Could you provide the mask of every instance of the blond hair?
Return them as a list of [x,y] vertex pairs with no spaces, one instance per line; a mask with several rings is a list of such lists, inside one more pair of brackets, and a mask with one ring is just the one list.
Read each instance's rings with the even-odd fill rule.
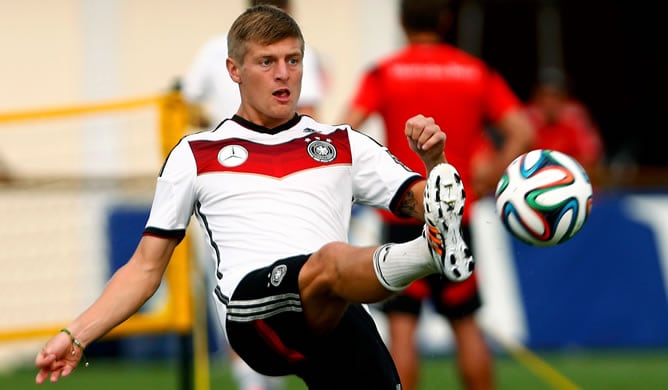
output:
[[301,52],[304,53],[304,39],[300,28],[294,19],[284,11],[275,6],[265,5],[260,5],[250,8],[243,12],[235,21],[231,27],[228,34],[228,56],[242,64],[248,48],[247,43],[251,42],[258,43],[262,45],[269,45],[287,38],[297,38],[301,43]]

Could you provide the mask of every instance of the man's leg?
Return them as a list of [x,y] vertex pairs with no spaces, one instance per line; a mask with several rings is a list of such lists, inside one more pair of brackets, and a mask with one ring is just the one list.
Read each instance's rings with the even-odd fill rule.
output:
[[336,324],[348,303],[373,303],[382,301],[403,290],[416,280],[428,275],[437,274],[445,275],[454,280],[463,280],[469,277],[473,270],[473,259],[460,231],[460,225],[464,204],[463,184],[453,167],[444,164],[433,169],[425,190],[425,216],[427,220],[423,234],[409,241],[365,248],[355,247],[341,242],[329,243],[311,255],[300,271],[299,278],[299,287],[307,321],[318,331],[326,331]]
[[489,390],[494,388],[493,369],[493,361],[491,353],[480,329],[473,315],[469,315],[462,318],[450,321],[457,346],[457,366],[465,389],[470,390]]
[[[475,315],[482,304],[477,281],[477,276],[474,272],[471,278],[459,283],[450,281],[434,276],[429,276],[430,288],[436,311],[447,319],[450,324],[456,346],[457,369],[464,389],[469,390],[489,390],[494,388],[493,367],[492,354],[487,344],[483,334],[476,320]],[[464,224],[462,231],[465,240],[470,243],[472,238],[469,226]]]
[[[363,328],[372,329],[374,337],[343,337],[330,349],[348,350],[351,345],[364,344],[371,356],[386,356],[392,370],[394,366],[370,316],[363,312],[369,327],[344,326],[359,317],[347,315],[354,309],[359,313],[360,306],[350,304],[379,302],[404,289],[413,281],[430,274],[440,273],[460,279],[466,278],[473,260],[459,232],[464,194],[461,181],[453,167],[443,164],[433,168],[426,186],[425,205],[429,220],[429,233],[408,242],[368,248],[355,247],[339,242],[327,244],[307,258],[302,256],[277,261],[274,265],[253,272],[244,278],[227,304],[227,333],[233,348],[259,371],[269,375],[284,375],[301,371],[300,366],[309,365],[315,342],[329,342],[331,335],[345,328],[354,333]],[[382,370],[372,379],[377,383],[388,381],[394,390],[393,374]],[[318,364],[315,369],[332,369],[346,361],[343,357],[334,366]],[[320,341],[318,335],[325,335]],[[363,362],[374,360],[370,357]]]
[[[418,388],[420,373],[420,365],[421,359],[417,339],[418,322],[424,300],[429,296],[430,288],[426,280],[422,279],[412,283],[409,287],[396,296],[389,299],[380,304],[380,310],[386,315],[388,326],[390,351],[394,360],[402,382],[402,390],[414,390]],[[385,224],[384,229],[384,236],[387,242],[403,242],[421,234],[424,226],[411,224]]]
[[413,390],[417,389],[420,373],[419,367],[420,361],[419,349],[416,341],[418,322],[418,317],[409,313],[393,312],[387,314],[390,342],[390,351],[398,371],[402,384],[402,390]]
[[327,244],[311,255],[300,271],[298,283],[306,320],[315,332],[325,332],[335,327],[343,314],[348,303],[370,303],[379,302],[406,288],[410,283],[427,275],[440,273],[453,280],[464,280],[472,274],[474,262],[469,249],[461,234],[461,221],[465,199],[463,184],[455,168],[448,164],[441,164],[431,169],[424,192],[426,225],[424,235],[408,242],[395,244],[386,244],[379,247],[359,248],[340,242]]
[[[336,326],[349,303],[375,303],[386,299],[407,286],[411,281],[437,271],[423,238],[418,238],[410,242],[379,247],[363,248],[354,247],[343,243],[329,243],[312,255],[304,265],[299,275],[299,287],[306,320],[317,333],[325,332]],[[382,262],[388,272],[376,271],[376,264]],[[391,269],[394,264],[400,269]]]

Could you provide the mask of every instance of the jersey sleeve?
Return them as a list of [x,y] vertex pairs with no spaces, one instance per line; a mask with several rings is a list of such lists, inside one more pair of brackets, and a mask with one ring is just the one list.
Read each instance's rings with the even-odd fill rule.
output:
[[148,220],[145,229],[145,234],[149,234],[166,237],[180,237],[184,235],[194,209],[195,197],[196,164],[188,143],[183,138],[171,152],[167,159],[157,180],[156,188]]
[[522,107],[522,103],[504,79],[498,72],[489,69],[486,81],[487,79],[487,90],[485,106],[485,110],[488,118],[493,122],[498,122],[505,114],[514,109],[519,109]]
[[416,181],[422,179],[421,175],[411,170],[390,153],[388,149],[369,136],[354,130],[349,130],[353,160],[353,193],[356,203],[362,204],[395,212],[400,201],[410,186]]
[[358,109],[366,112],[367,113],[371,113],[380,111],[381,101],[381,88],[378,68],[373,68],[366,72],[362,77],[351,102],[351,108]]

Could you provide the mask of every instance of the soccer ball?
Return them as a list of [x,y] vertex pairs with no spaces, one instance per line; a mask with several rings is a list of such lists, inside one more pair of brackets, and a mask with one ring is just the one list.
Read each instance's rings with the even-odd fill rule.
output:
[[592,188],[590,180],[584,169],[573,157],[557,151],[544,149],[536,149],[521,155],[509,164],[498,183],[495,194],[497,213],[506,229],[514,236],[525,243],[535,246],[553,246],[567,241],[580,231],[590,213],[592,205]]

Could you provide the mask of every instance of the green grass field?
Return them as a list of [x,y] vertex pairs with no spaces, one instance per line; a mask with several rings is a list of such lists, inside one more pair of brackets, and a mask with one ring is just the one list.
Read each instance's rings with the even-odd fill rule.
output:
[[[605,352],[539,353],[539,365],[522,363],[507,355],[497,355],[496,366],[496,375],[499,390],[585,389],[600,390],[668,390],[668,350],[651,351],[611,351]],[[182,390],[180,372],[176,362],[138,362],[107,360],[92,361],[88,368],[80,368],[75,373],[56,384],[47,383],[40,388],[34,384],[35,370],[30,366],[9,373],[0,371],[0,390],[47,389],[88,390],[143,390],[147,389]],[[454,374],[453,360],[449,357],[424,359],[421,390],[461,389]],[[210,390],[236,389],[225,360],[211,363]],[[306,388],[298,378],[289,377],[284,390],[302,390]]]

